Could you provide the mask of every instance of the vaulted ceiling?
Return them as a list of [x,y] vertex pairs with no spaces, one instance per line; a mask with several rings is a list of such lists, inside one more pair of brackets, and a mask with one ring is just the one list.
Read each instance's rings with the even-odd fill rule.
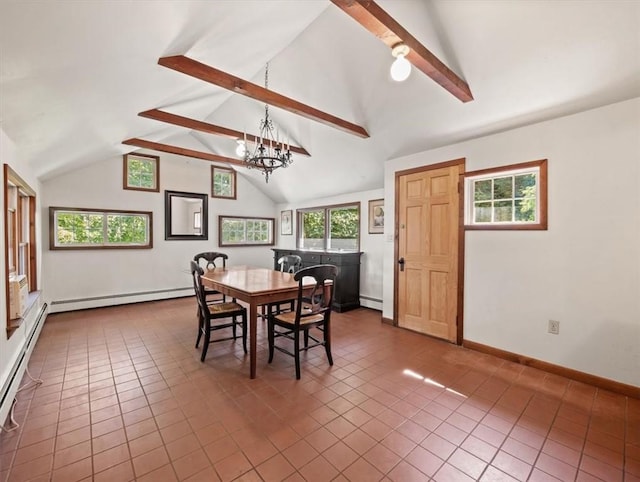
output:
[[158,64],[162,57],[183,56],[258,85],[263,85],[265,63],[270,62],[268,89],[363,128],[370,137],[358,136],[276,107],[269,109],[273,120],[292,143],[309,152],[310,157],[294,153],[294,165],[276,172],[266,185],[260,172],[236,169],[277,202],[289,202],[383,187],[383,164],[388,159],[640,96],[640,2],[628,0],[519,0],[379,0],[375,3],[468,85],[474,99],[465,103],[415,67],[407,81],[398,84],[390,79],[391,48],[329,0],[130,1],[6,0],[0,3],[0,125],[42,180],[137,149],[123,141],[134,138],[212,154],[215,158],[236,158],[234,135],[211,134],[195,125],[185,127],[137,114],[154,109],[236,131],[256,133],[264,111],[264,103]]

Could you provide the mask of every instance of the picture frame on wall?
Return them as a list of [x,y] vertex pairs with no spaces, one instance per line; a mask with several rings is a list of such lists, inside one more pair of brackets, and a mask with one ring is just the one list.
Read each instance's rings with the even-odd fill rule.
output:
[[281,229],[281,235],[293,235],[292,216],[292,210],[285,210],[281,212],[281,217],[280,221]]
[[384,199],[378,199],[374,200],[369,200],[369,222],[368,224],[369,228],[368,230],[369,234],[380,234],[384,233]]

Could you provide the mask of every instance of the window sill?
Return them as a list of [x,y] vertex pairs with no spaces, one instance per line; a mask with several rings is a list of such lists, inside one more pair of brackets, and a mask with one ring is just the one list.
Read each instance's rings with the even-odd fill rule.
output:
[[27,300],[27,305],[23,314],[22,317],[17,318],[9,320],[7,324],[7,339],[9,339],[12,335],[22,324],[28,314],[32,308],[36,305],[41,293],[38,289],[29,293]]

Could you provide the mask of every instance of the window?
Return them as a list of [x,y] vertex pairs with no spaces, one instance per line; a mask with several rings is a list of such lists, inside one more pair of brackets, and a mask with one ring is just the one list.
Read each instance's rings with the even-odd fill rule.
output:
[[123,157],[123,189],[159,192],[159,157],[150,155],[138,154],[125,154]]
[[274,232],[275,218],[255,218],[231,216],[219,216],[219,246],[243,246],[270,245],[274,245]]
[[466,229],[512,229],[547,230],[547,160],[541,160],[519,164],[465,173],[465,217]]
[[215,166],[211,166],[212,184],[211,196],[215,198],[219,198],[236,199],[236,172],[232,169]]
[[6,236],[5,254],[6,264],[6,270],[5,274],[6,286],[7,333],[9,337],[19,327],[22,321],[21,315],[28,306],[29,300],[24,306],[20,303],[11,303],[11,296],[12,282],[20,280],[26,286],[29,293],[37,291],[37,262],[36,207],[36,192],[10,168],[8,164],[4,164],[4,195],[5,202],[4,225]]
[[314,249],[355,251],[359,250],[360,204],[354,203],[301,209],[297,211],[298,217],[298,249]]
[[152,212],[126,211],[54,207],[49,207],[50,227],[50,249],[65,249],[148,248],[152,248]]

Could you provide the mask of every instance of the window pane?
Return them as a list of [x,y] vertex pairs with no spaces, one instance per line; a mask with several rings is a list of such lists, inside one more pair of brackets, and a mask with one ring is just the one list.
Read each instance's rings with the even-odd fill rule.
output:
[[128,164],[128,185],[131,187],[139,187],[149,189],[155,189],[155,161],[129,157]]
[[519,175],[515,175],[515,198],[528,197],[532,195],[535,197],[536,185],[536,175],[532,173],[527,174]]
[[107,216],[107,242],[111,244],[145,244],[147,241],[146,216],[138,215],[121,215],[113,214]]
[[330,228],[328,248],[334,249],[356,250],[358,246],[359,226],[359,210],[355,207],[349,207],[345,208],[335,208],[329,210],[330,222]]
[[476,181],[474,184],[474,201],[478,201],[491,200],[492,198],[492,182],[491,178],[486,180]]
[[229,169],[219,168],[212,165],[212,196],[217,197],[235,198],[234,187],[235,189],[235,171]]
[[324,210],[317,211],[302,212],[302,232],[301,247],[307,248],[324,249],[324,244],[325,231],[324,226]]
[[475,203],[474,212],[474,222],[480,223],[491,222],[492,206],[492,202],[482,202],[478,203]]
[[513,203],[510,199],[509,201],[496,201],[494,204],[494,222],[509,222],[513,221]]
[[509,199],[513,198],[513,176],[498,178],[493,180],[494,185],[493,192],[493,199]]

